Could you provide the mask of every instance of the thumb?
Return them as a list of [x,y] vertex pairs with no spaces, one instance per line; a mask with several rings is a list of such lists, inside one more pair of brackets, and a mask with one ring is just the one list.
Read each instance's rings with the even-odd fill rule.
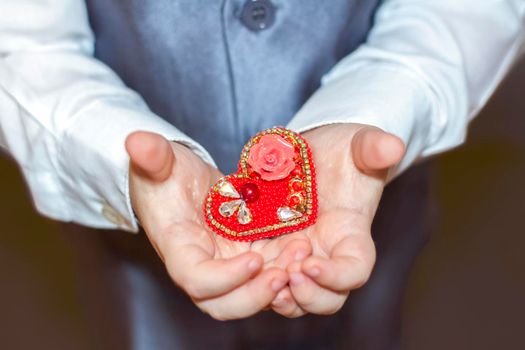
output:
[[171,174],[175,157],[169,141],[160,135],[150,132],[138,131],[130,134],[126,139],[125,146],[130,158],[131,165],[133,170],[140,175],[153,181],[161,182],[166,180]]
[[364,173],[371,174],[376,173],[389,168],[400,162],[405,152],[405,146],[402,140],[396,136],[385,132],[378,128],[369,126],[366,126],[357,131],[352,140],[352,155],[356,167]]

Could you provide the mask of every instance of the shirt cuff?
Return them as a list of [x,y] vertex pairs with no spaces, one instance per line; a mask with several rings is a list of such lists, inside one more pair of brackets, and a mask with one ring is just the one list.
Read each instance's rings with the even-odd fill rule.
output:
[[[61,136],[58,148],[58,185],[50,186],[50,176],[41,176],[41,183],[33,184],[32,188],[60,188],[49,192],[47,196],[35,196],[37,209],[43,214],[62,221],[71,221],[91,227],[109,229],[120,229],[137,232],[138,226],[131,205],[128,182],[129,168],[129,157],[125,149],[125,138],[134,131],[150,131],[160,134],[169,140],[185,144],[210,165],[215,166],[213,159],[204,148],[167,122],[155,115],[138,103],[118,99],[110,100],[105,99],[94,103],[77,114]],[[40,182],[37,175],[32,181]],[[63,210],[57,210],[57,206],[61,206]],[[38,198],[46,198],[39,202]]]
[[447,122],[439,108],[430,88],[423,80],[408,68],[389,63],[363,64],[358,63],[349,68],[345,69],[344,73],[330,74],[324,77],[322,85],[298,112],[289,124],[289,128],[299,132],[303,132],[320,126],[337,123],[354,123],[374,126],[400,137],[406,145],[406,154],[400,163],[389,172],[388,180],[398,175],[420,157],[443,151],[463,142],[464,137],[454,137],[454,141],[440,142],[446,127]]

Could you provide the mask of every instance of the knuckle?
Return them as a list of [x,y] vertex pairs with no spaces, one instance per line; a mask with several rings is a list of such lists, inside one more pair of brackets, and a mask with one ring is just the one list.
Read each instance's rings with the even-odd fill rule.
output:
[[346,298],[343,298],[345,299],[335,301],[335,302],[329,304],[323,309],[325,310],[321,310],[320,314],[328,316],[329,315],[333,315],[339,311],[343,306],[346,300]]
[[179,275],[175,274],[173,270],[168,267],[167,270],[168,274],[172,280],[192,298],[197,300],[202,299],[206,296],[205,291],[199,282],[192,278],[191,274]]
[[320,312],[320,315],[329,316],[333,315],[338,312],[340,308],[332,307],[327,308],[327,309]]
[[231,309],[224,309],[221,311],[211,311],[210,316],[216,320],[221,321],[226,321],[237,320],[245,318],[251,315],[251,314],[238,310],[233,309],[229,308]]
[[306,314],[305,312],[298,308],[295,308],[294,310],[286,314],[281,314],[285,317],[291,319],[298,318]]
[[376,251],[374,243],[370,236],[365,239],[361,241],[357,244],[356,244],[354,256],[362,262],[366,262],[366,264],[373,265],[375,264],[376,256]]
[[297,310],[297,306],[293,304],[289,301],[285,302],[287,303],[281,303],[277,305],[272,306],[272,310],[278,314],[279,314],[287,318],[293,318],[297,317],[295,315]]
[[360,266],[359,267],[359,272],[356,279],[354,284],[354,288],[360,288],[366,284],[370,278],[372,272],[373,264],[369,264],[365,262],[361,262]]
[[219,312],[213,310],[209,310],[211,311],[208,311],[208,315],[214,319],[218,321],[226,321],[230,320],[230,318],[223,314]]
[[376,247],[371,235],[367,235],[367,237],[362,244],[361,248],[362,252],[361,256],[363,261],[372,266],[375,264],[376,258]]
[[204,313],[206,314],[215,320],[220,321],[226,321],[232,318],[226,316],[225,314],[208,302],[196,302],[194,301],[196,306]]
[[353,290],[358,289],[364,286],[368,280],[370,276],[370,274],[364,271],[359,270],[352,273],[348,273],[345,279],[344,278],[344,283],[341,284],[339,290],[344,291],[349,291]]
[[194,299],[201,299],[205,298],[206,294],[206,292],[204,288],[199,283],[194,280],[190,280],[188,279],[183,286],[183,288],[190,297]]
[[342,290],[348,290],[357,289],[361,287],[366,284],[369,279],[371,275],[374,264],[364,259],[355,257],[351,257],[352,261],[352,269],[348,269],[344,275],[343,281],[340,286]]
[[300,298],[298,298],[297,303],[298,301],[300,307],[305,310],[308,311],[315,309],[316,303],[316,302],[315,298],[311,295],[307,296],[304,296]]
[[355,283],[355,289],[363,287],[368,281],[370,277],[371,273],[369,272],[365,272],[361,274],[360,274],[356,280]]

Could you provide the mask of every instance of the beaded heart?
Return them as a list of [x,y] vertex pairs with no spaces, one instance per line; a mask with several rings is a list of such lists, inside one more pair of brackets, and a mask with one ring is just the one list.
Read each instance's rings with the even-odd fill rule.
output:
[[226,238],[238,241],[252,241],[273,237],[303,229],[315,223],[317,216],[317,194],[315,176],[315,169],[310,149],[305,139],[299,134],[282,127],[275,127],[263,131],[251,138],[244,147],[238,165],[238,171],[222,178],[211,187],[204,204],[206,222],[213,231]]

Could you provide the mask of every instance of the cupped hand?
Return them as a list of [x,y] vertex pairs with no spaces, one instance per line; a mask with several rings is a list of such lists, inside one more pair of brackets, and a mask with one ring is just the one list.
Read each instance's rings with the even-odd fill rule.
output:
[[163,261],[171,278],[188,294],[199,308],[217,319],[233,319],[247,317],[267,307],[275,297],[288,283],[288,273],[283,269],[297,259],[304,259],[310,252],[310,245],[306,240],[291,236],[280,239],[259,241],[252,244],[231,241],[215,234],[206,226],[202,209],[207,190],[222,176],[218,170],[204,162],[188,148],[181,144],[169,142],[160,135],[147,132],[136,132],[127,137],[126,146],[130,159],[129,187],[133,208],[150,241]]
[[289,285],[281,291],[272,303],[272,308],[277,312],[288,317],[297,317],[306,313],[323,314],[333,314],[342,307],[351,290],[361,287],[369,277],[375,262],[375,248],[371,235],[371,226],[384,186],[388,169],[400,161],[404,153],[404,144],[400,139],[377,128],[356,124],[336,124],[322,127],[303,133],[313,152],[317,175],[319,212],[317,220],[315,224],[300,232],[292,234],[299,238],[307,239],[311,244],[312,254],[302,261],[291,262],[287,268],[290,280]]

